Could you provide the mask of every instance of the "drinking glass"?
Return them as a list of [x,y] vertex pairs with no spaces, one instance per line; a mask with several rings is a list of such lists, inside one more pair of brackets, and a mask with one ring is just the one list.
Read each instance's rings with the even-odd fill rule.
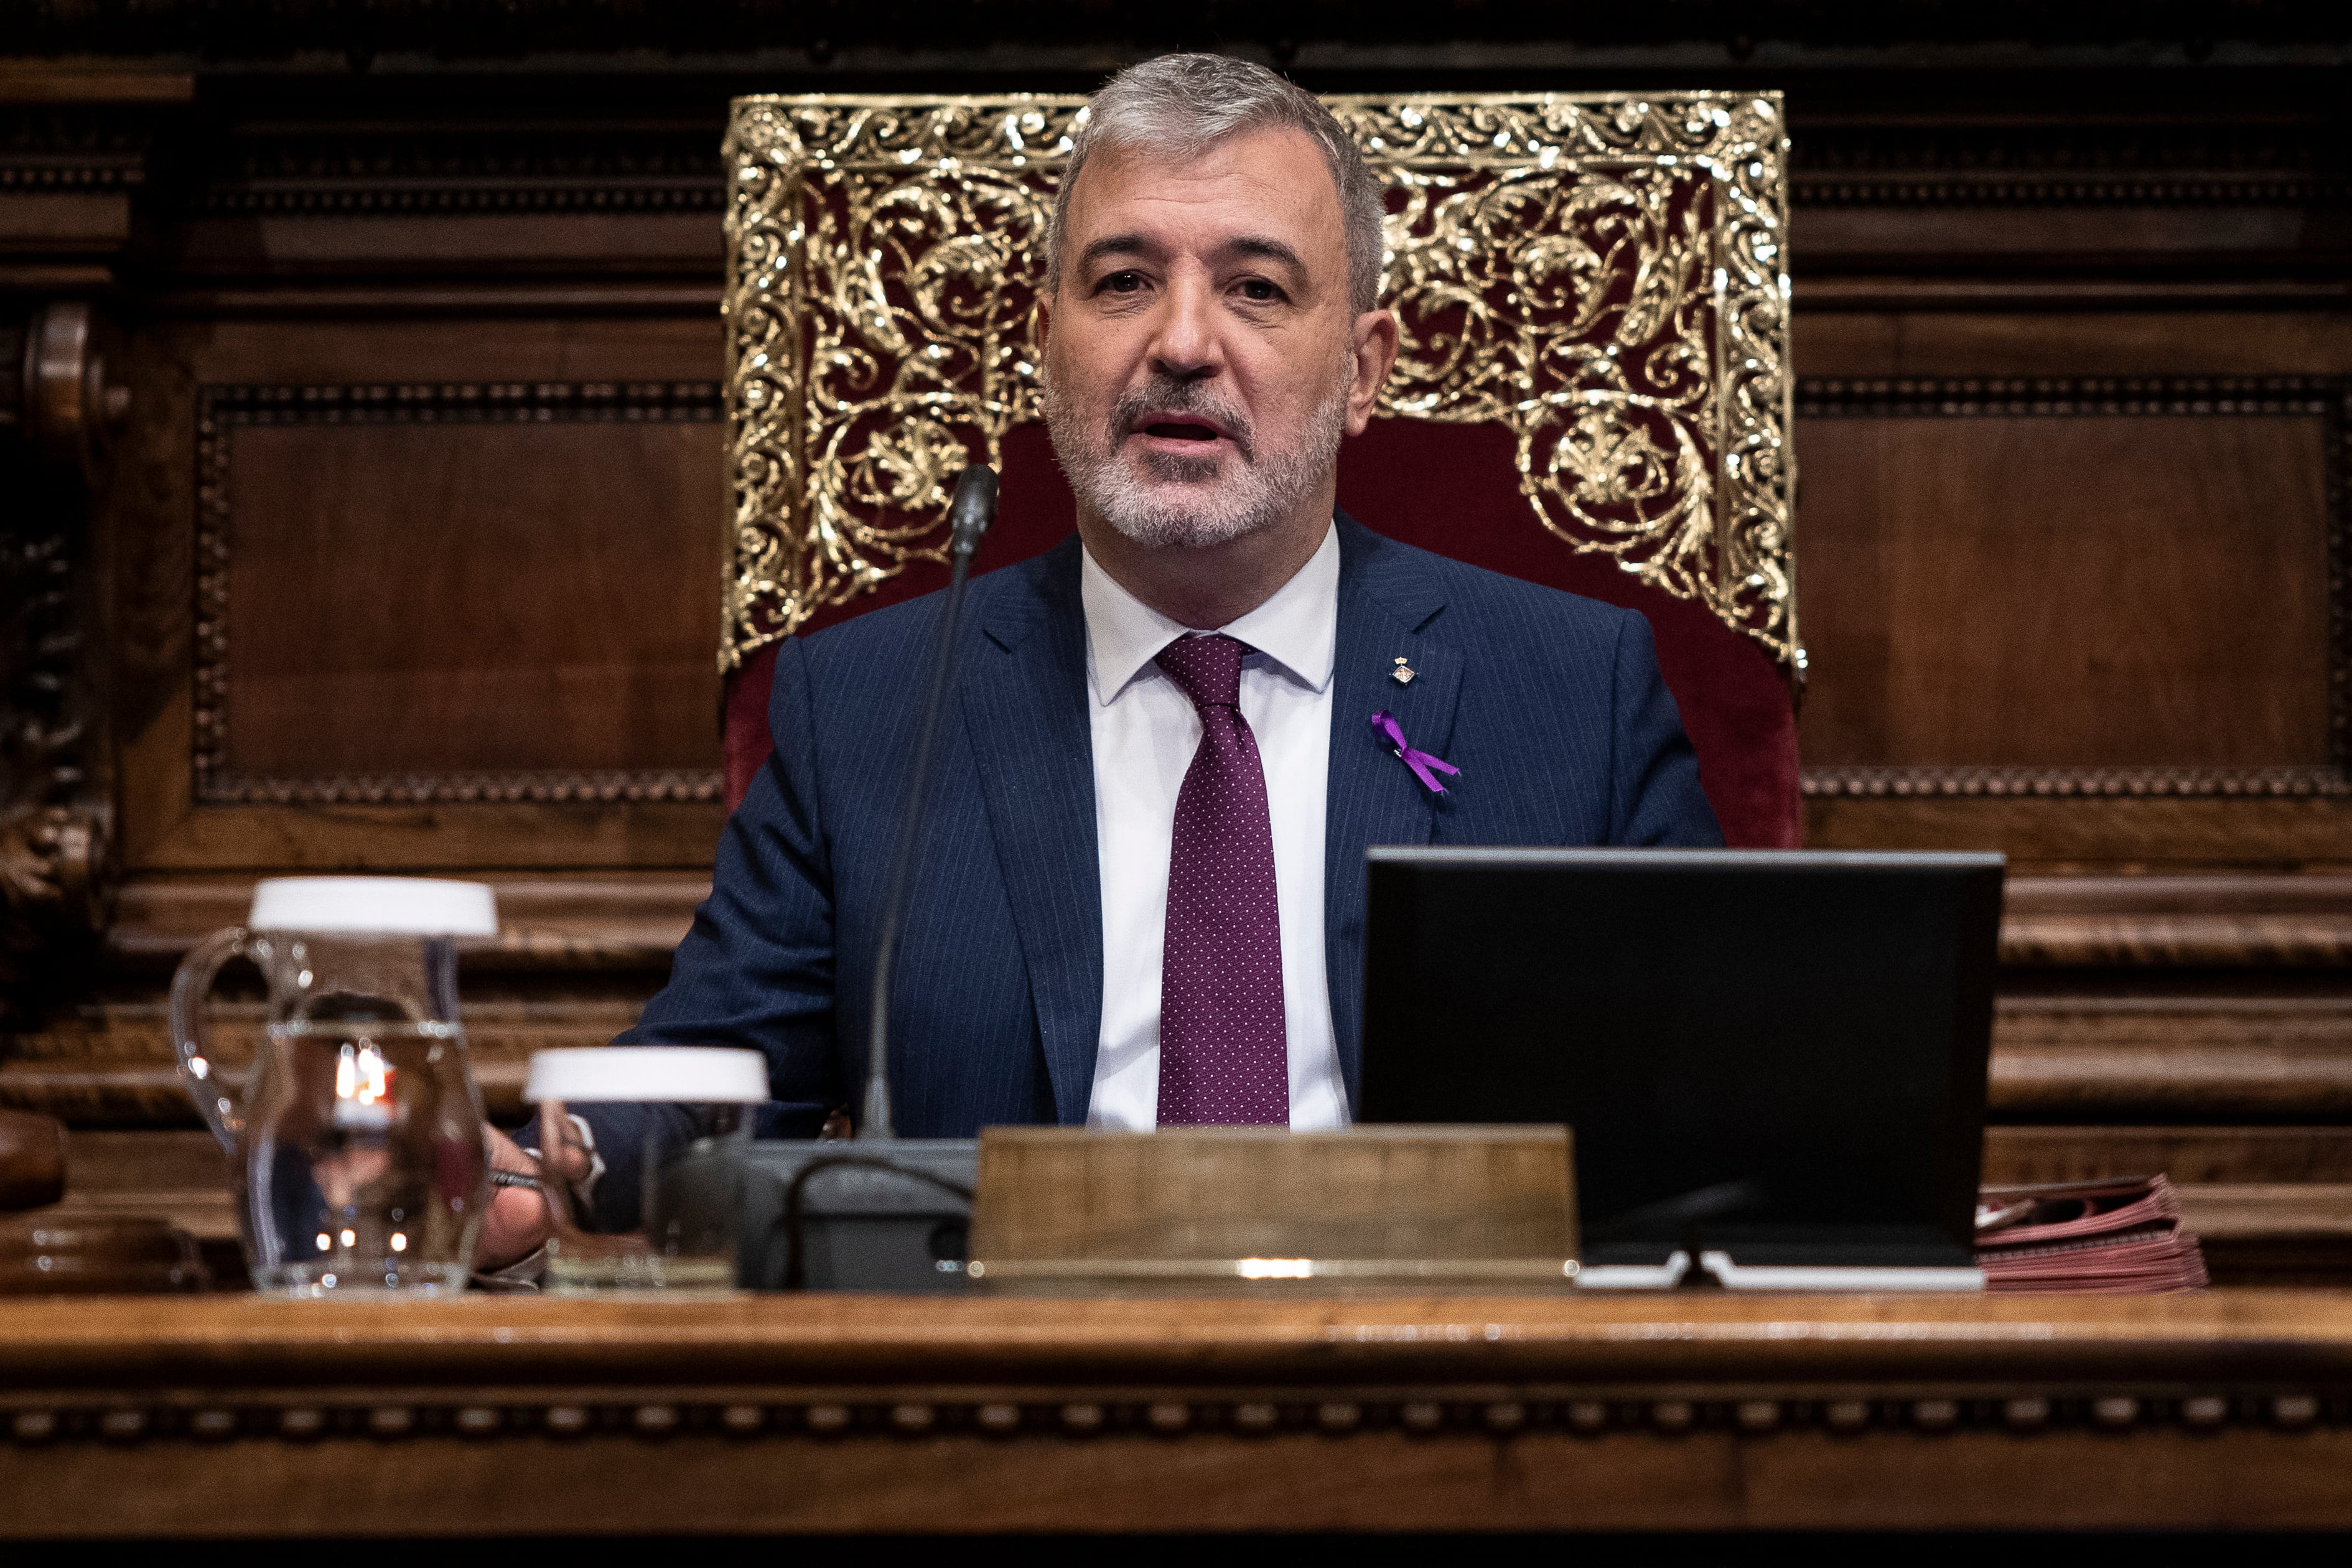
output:
[[[586,1294],[641,1290],[727,1291],[736,1285],[745,1176],[743,1154],[751,1136],[755,1108],[768,1099],[767,1064],[760,1052],[717,1047],[593,1047],[538,1052],[531,1060],[524,1098],[537,1103],[549,1237],[541,1288],[553,1294]],[[590,1161],[569,1106],[626,1101],[641,1108],[634,1153],[640,1181],[642,1229],[622,1235],[598,1232],[591,1195],[562,1174],[587,1169]]]

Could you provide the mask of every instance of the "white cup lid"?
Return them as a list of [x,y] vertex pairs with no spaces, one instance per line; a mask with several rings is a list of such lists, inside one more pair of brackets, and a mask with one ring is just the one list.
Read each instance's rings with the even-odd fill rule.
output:
[[767,1060],[761,1052],[746,1048],[651,1046],[560,1048],[532,1053],[522,1098],[529,1102],[651,1101],[656,1102],[761,1103],[770,1100]]
[[412,878],[317,877],[265,879],[257,885],[247,925],[252,930],[400,935],[492,937],[499,930],[492,888],[481,883]]

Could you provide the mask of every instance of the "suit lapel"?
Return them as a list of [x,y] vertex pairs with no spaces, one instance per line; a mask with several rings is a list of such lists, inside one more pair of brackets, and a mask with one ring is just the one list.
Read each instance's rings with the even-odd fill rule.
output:
[[[1358,1097],[1362,1024],[1365,851],[1373,846],[1429,843],[1445,805],[1427,791],[1370,721],[1373,711],[1388,710],[1414,748],[1445,756],[1461,685],[1463,656],[1431,633],[1444,603],[1443,592],[1412,556],[1340,514],[1341,549],[1327,817],[1325,931],[1334,1035],[1350,1101]],[[1415,678],[1402,685],[1392,678],[1397,656],[1404,656]]]
[[1103,968],[1100,886],[1077,547],[1075,538],[1049,554],[1027,584],[991,597],[962,685],[961,702],[1033,993],[1057,1117],[1064,1125],[1084,1121],[1090,1099],[1101,1017]]

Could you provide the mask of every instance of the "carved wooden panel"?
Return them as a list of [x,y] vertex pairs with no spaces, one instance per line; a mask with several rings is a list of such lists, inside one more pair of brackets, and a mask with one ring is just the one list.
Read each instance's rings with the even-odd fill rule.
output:
[[208,803],[712,798],[718,679],[710,652],[720,541],[715,505],[691,503],[714,489],[720,451],[714,386],[658,384],[207,387],[201,401],[194,780]]
[[2344,773],[2343,492],[2334,475],[2345,436],[2343,383],[2318,380],[1809,383],[1802,391],[1807,480],[1804,550],[1816,654],[1802,731],[1810,791],[1822,795],[1877,794],[2131,795],[2344,795],[2352,784]]

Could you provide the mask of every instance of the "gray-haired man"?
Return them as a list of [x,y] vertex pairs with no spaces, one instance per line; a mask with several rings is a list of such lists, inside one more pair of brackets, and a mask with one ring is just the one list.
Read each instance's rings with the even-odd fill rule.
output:
[[[1720,841],[1641,616],[1401,548],[1334,511],[1339,442],[1367,426],[1398,348],[1395,320],[1378,307],[1381,198],[1352,141],[1319,101],[1258,66],[1186,54],[1133,67],[1096,95],[1059,193],[1041,327],[1048,426],[1077,500],[1075,537],[1044,556],[976,580],[958,653],[959,689],[895,978],[896,1126],[909,1136],[969,1136],[986,1124],[1047,1121],[1123,1129],[1202,1121],[1344,1124],[1357,1072],[1365,847],[1391,843],[1711,844]],[[806,1137],[860,1082],[874,944],[935,604],[919,600],[782,647],[770,719],[777,750],[726,830],[709,900],[629,1042],[749,1046],[769,1056],[775,1132]],[[643,1108],[595,1107],[588,1115],[611,1168],[597,1185],[605,1224],[633,1225]],[[488,1257],[527,1251],[537,1208],[525,1193],[500,1198]],[[1458,769],[1444,781],[1402,762],[1397,733]]]

